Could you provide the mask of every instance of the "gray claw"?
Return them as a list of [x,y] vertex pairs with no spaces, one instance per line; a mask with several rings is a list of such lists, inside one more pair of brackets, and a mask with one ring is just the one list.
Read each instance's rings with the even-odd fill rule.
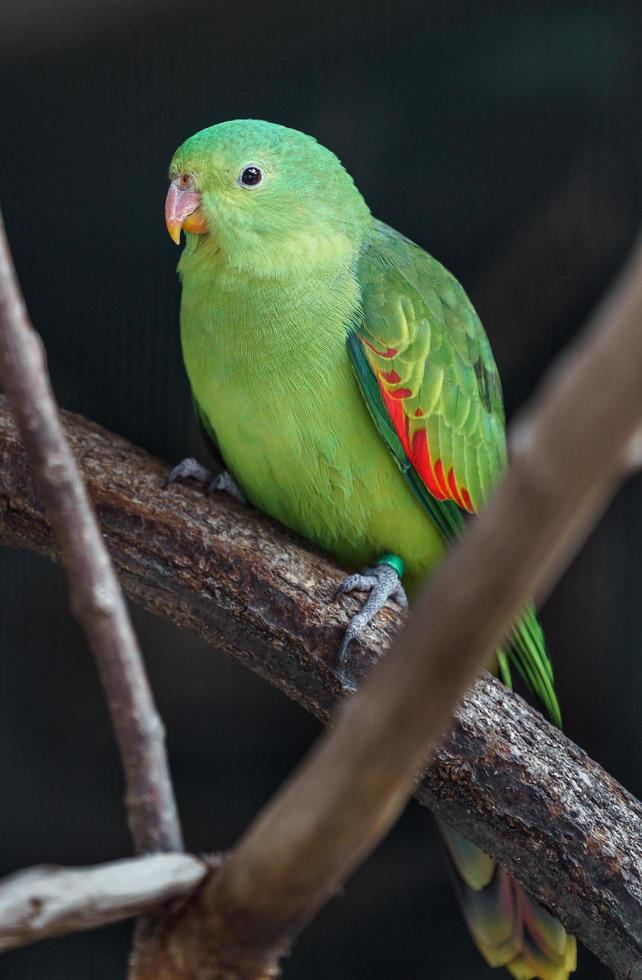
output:
[[368,598],[359,612],[352,617],[345,631],[339,652],[339,662],[343,665],[350,644],[374,618],[381,608],[392,598],[404,609],[408,607],[408,600],[398,574],[390,565],[381,564],[349,576],[340,584],[334,595],[334,599],[350,591],[362,591],[369,592]]
[[372,571],[365,568],[363,573],[355,573],[348,576],[340,583],[333,596],[332,601],[336,601],[341,595],[354,590],[359,591],[369,591],[371,587],[369,577],[366,573]]
[[247,505],[247,499],[242,491],[238,486],[229,472],[223,471],[210,481],[206,491],[208,495],[213,492],[218,491],[222,491],[227,493],[242,503]]
[[194,458],[190,457],[183,460],[172,468],[166,477],[163,486],[166,489],[177,480],[191,478],[196,480],[204,486],[207,486],[212,480],[212,475],[209,470],[201,464]]
[[178,479],[194,479],[202,485],[208,495],[215,491],[224,491],[243,503],[247,503],[246,498],[229,473],[224,471],[213,477],[211,472],[194,458],[190,457],[183,460],[171,469],[164,482],[163,486],[165,490]]

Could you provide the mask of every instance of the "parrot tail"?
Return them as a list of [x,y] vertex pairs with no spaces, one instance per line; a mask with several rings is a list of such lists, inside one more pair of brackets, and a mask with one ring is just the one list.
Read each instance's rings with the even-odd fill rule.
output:
[[567,980],[576,967],[576,940],[566,933],[562,925],[541,906],[524,892],[520,885],[515,881],[478,847],[441,822],[437,821],[454,873],[459,900],[472,938],[488,964],[493,967],[502,966],[517,980]]

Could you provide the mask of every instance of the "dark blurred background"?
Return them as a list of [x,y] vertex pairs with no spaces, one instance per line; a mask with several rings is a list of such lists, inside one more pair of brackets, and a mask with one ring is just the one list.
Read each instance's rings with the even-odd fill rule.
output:
[[[33,320],[45,339],[54,386],[62,406],[85,414],[171,461],[200,450],[180,358],[175,250],[162,225],[167,165],[174,148],[193,131],[224,119],[253,116],[308,130],[340,155],[376,213],[436,254],[466,284],[486,323],[503,376],[509,417],[528,396],[554,356],[575,333],[628,252],[641,212],[639,2],[416,0],[304,3],[157,2],[140,0],[4,0],[0,17],[0,176],[6,223]],[[39,862],[86,864],[128,854],[130,846],[123,819],[120,770],[92,662],[68,610],[63,575],[37,556],[0,552],[0,698],[0,872]],[[169,731],[169,749],[188,845],[196,851],[229,847],[318,733],[318,724],[268,686],[184,632],[133,609],[156,694]],[[642,508],[640,477],[627,484],[543,610],[569,733],[633,792],[642,796]],[[464,930],[426,812],[413,803],[391,836],[302,937],[284,970],[290,978],[490,978]],[[128,925],[49,942],[1,957],[2,980],[110,980],[124,975]],[[582,949],[581,980],[605,979],[607,971]]]

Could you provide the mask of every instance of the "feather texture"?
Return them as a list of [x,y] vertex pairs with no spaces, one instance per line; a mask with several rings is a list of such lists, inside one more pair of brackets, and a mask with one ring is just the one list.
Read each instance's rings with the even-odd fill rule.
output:
[[[484,329],[463,288],[438,262],[413,243],[378,221],[361,255],[358,272],[362,293],[362,316],[348,339],[348,348],[360,387],[376,426],[413,491],[448,543],[461,533],[464,513],[480,509],[506,467],[503,403],[498,373]],[[559,705],[554,691],[552,668],[534,609],[530,606],[523,612],[505,653],[556,724],[561,724]],[[499,659],[502,677],[507,680],[506,660]]]

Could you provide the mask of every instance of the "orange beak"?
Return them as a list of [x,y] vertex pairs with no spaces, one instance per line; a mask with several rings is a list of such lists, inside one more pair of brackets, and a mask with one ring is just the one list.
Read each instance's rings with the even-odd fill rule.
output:
[[170,236],[176,244],[180,244],[180,238],[181,230],[198,234],[204,234],[209,231],[201,207],[201,196],[199,192],[181,187],[178,181],[172,181],[167,194],[165,205],[165,216],[166,226]]

